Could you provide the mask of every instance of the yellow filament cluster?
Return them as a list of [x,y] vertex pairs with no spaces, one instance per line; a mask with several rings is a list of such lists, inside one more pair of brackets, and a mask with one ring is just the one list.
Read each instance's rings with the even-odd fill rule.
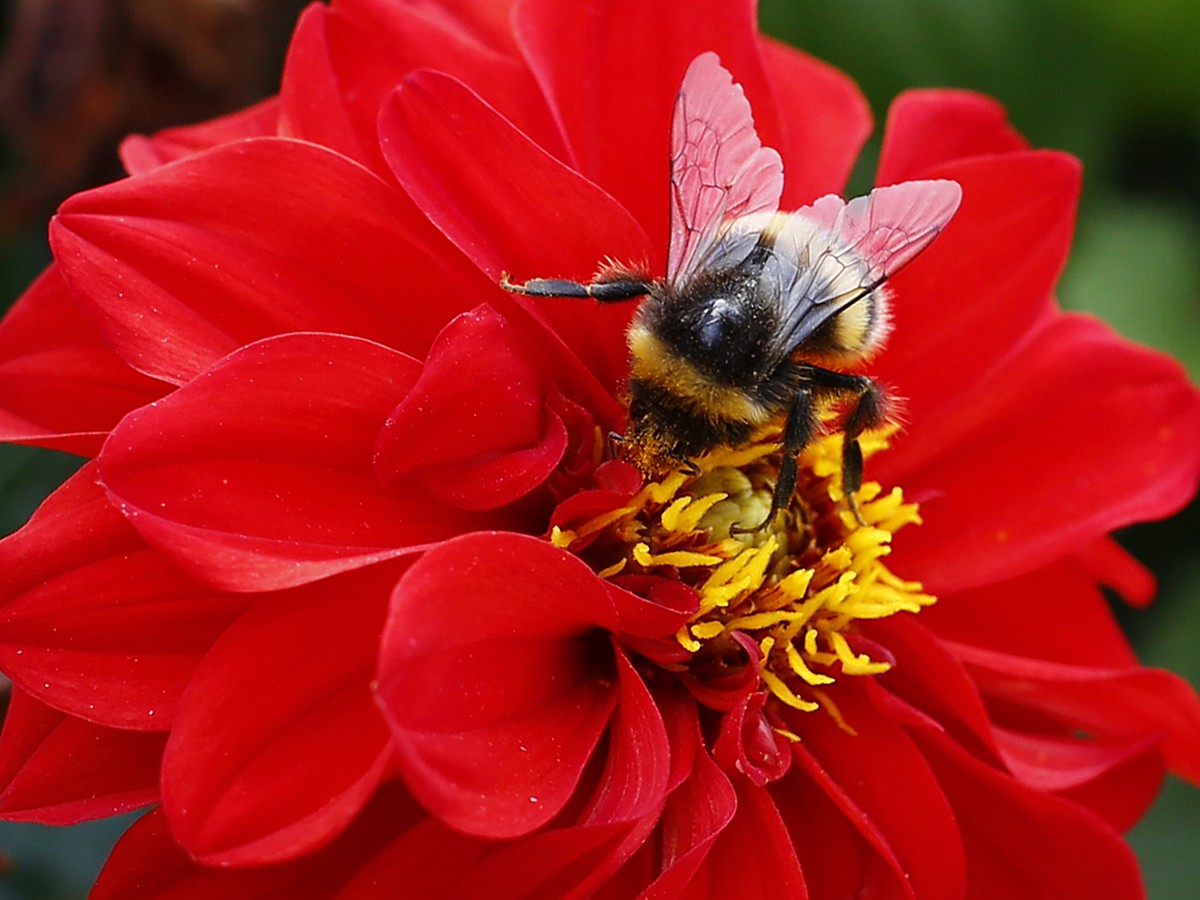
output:
[[[935,601],[917,583],[900,579],[884,565],[895,530],[921,521],[915,504],[907,503],[898,487],[885,494],[877,483],[866,483],[857,496],[864,525],[848,511],[841,485],[841,436],[834,434],[814,442],[801,453],[799,486],[793,507],[760,532],[730,534],[731,524],[757,525],[770,507],[770,485],[778,466],[778,444],[761,443],[737,450],[722,449],[696,461],[701,475],[674,473],[646,485],[630,502],[571,531],[555,529],[550,540],[564,549],[603,530],[609,534],[600,558],[590,560],[603,578],[622,572],[651,572],[677,578],[697,591],[700,607],[674,637],[692,656],[690,665],[729,657],[734,633],[750,636],[759,646],[761,681],[778,701],[798,710],[825,708],[838,715],[824,688],[841,676],[877,675],[888,670],[890,664],[854,650],[852,638],[860,623],[904,612],[915,613]],[[866,436],[862,447],[867,455],[887,447],[887,431]]]

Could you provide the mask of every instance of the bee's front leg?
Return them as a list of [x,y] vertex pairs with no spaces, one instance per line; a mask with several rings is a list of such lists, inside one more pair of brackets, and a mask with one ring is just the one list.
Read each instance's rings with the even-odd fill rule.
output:
[[533,279],[519,285],[511,280],[508,272],[502,272],[499,284],[505,291],[525,296],[555,298],[590,298],[603,303],[626,301],[646,294],[652,289],[652,283],[639,278],[623,277],[608,281],[603,280],[585,283],[562,279]]

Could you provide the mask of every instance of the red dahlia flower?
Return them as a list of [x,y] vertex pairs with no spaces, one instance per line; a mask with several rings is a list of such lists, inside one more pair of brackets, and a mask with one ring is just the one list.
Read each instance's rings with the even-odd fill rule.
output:
[[746,90],[761,138],[783,156],[785,210],[841,189],[870,124],[863,100],[842,74],[756,34],[752,4],[528,1],[469,5],[348,0],[307,9],[295,33],[279,97],[232,118],[125,143],[129,179],[68,199],[50,227],[55,260],[0,326],[0,427],[7,439],[78,452],[90,458],[1,549],[0,666],[16,685],[0,744],[6,817],[62,824],[155,805],[117,844],[93,897],[910,897],[1141,897],[1140,874],[1119,833],[1140,817],[1168,769],[1200,782],[1200,703],[1178,677],[1140,667],[1110,616],[1100,585],[1146,602],[1149,579],[1106,535],[1123,524],[1170,514],[1194,492],[1200,462],[1200,399],[1174,363],[1055,307],[1052,292],[1069,244],[1080,172],[1069,156],[1028,149],[991,101],[954,91],[912,92],[894,103],[885,131],[878,184],[937,177],[962,185],[962,208],[931,248],[893,279],[894,334],[869,371],[905,399],[904,428],[869,434],[861,525],[845,512],[837,431],[804,448],[794,508],[774,529],[730,539],[729,526],[763,504],[780,460],[770,435],[653,482],[607,454],[606,432],[622,430],[628,305],[516,297],[498,288],[500,272],[587,279],[605,257],[665,268],[670,114],[678,83],[692,58],[713,49]]

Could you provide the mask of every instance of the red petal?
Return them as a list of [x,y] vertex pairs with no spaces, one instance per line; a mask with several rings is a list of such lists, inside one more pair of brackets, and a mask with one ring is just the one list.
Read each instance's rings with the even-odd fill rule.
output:
[[906,92],[897,97],[889,110],[878,170],[877,184],[886,185],[927,177],[930,168],[953,161],[978,156],[1016,152],[1027,149],[1027,142],[1009,125],[1004,107],[987,96],[959,90],[920,90]]
[[[463,898],[461,883],[464,874],[472,869],[492,843],[453,831],[435,819],[427,818],[419,824],[409,829],[386,846],[345,885],[335,894],[336,900],[377,900],[382,897],[393,897],[408,900],[443,900],[450,897]],[[343,844],[356,831],[353,826],[340,840]]]
[[788,770],[791,761],[790,742],[776,731],[763,712],[768,695],[764,692],[744,695],[721,720],[721,729],[713,745],[714,756],[728,772],[746,776],[754,785],[759,787],[783,777]]
[[671,760],[666,730],[654,702],[638,674],[619,650],[617,656],[620,699],[612,720],[601,778],[597,789],[577,825],[538,832],[502,846],[486,856],[467,876],[454,896],[487,900],[544,898],[548,900],[579,900],[591,896],[645,842],[658,820],[665,797]]
[[922,755],[902,729],[858,691],[856,684],[833,694],[843,719],[855,733],[846,733],[831,715],[818,712],[790,725],[803,739],[793,746],[798,764],[802,765],[890,865],[893,872],[892,890],[899,896],[914,896],[922,899],[963,897],[966,875],[963,853],[954,814]]
[[1119,594],[1123,600],[1133,607],[1142,608],[1148,607],[1157,592],[1157,582],[1153,573],[1126,551],[1112,538],[1105,535],[1082,548],[1076,555],[1076,560],[1099,582]]
[[459,831],[497,838],[520,836],[550,821],[570,798],[616,703],[610,648],[596,629],[613,626],[615,617],[603,585],[581,561],[538,539],[507,532],[466,535],[429,551],[413,565],[396,589],[381,651],[378,696],[392,726],[400,765],[414,794],[437,816]]
[[[721,832],[714,846],[688,887],[679,897],[683,900],[714,900],[731,897],[786,897],[808,900],[809,895],[793,841],[804,840],[803,834],[792,838],[768,789],[739,782],[735,784],[737,791],[737,811],[732,821]],[[841,861],[829,860],[829,864],[837,865]]]
[[1091,319],[1063,315],[1050,320],[960,409],[913,432],[913,438],[938,454],[919,470],[903,477],[906,493],[934,497],[921,506],[925,525],[902,532],[896,540],[896,556],[936,594],[1012,578],[1084,548],[1099,535],[1131,523],[1165,516],[1177,510],[1195,491],[1200,468],[1200,397],[1175,361],[1131,344]]
[[[709,854],[714,843],[733,820],[738,807],[738,795],[729,779],[704,748],[694,701],[688,700],[676,706],[689,710],[689,716],[668,716],[666,720],[673,728],[671,746],[676,756],[691,757],[692,761],[681,784],[672,792],[663,811],[661,827],[661,861],[658,867],[661,874],[640,897],[644,900],[662,900],[679,896]],[[755,850],[754,859],[761,858],[760,852]]]
[[[211,868],[195,862],[174,840],[164,814],[157,808],[134,824],[117,843],[89,897],[94,900],[254,900],[266,897],[311,898],[342,898],[341,888],[385,852],[385,845],[398,834],[420,831],[421,812],[401,788],[385,786],[345,833],[327,847],[311,855],[288,863],[247,868]],[[418,900],[439,900],[445,893],[415,891],[403,895]],[[422,861],[436,867],[437,857],[430,853]],[[440,843],[450,844],[448,835]]]
[[985,900],[1002,897],[1018,897],[1033,900],[1054,900],[1065,897],[1102,897],[1114,900],[1139,900],[1144,896],[1136,860],[1121,838],[1088,811],[1052,795],[1023,787],[1014,779],[976,760],[938,732],[931,730],[918,735],[926,755],[955,810],[967,855],[970,891],[964,896]]
[[1006,766],[1022,783],[1036,789],[1059,794],[1096,812],[1114,829],[1121,831],[1131,828],[1152,804],[1160,789],[1166,772],[1157,737],[1153,735],[1134,742],[1096,742],[1072,736],[1060,737],[996,729]]
[[525,65],[510,52],[500,52],[467,32],[460,17],[436,8],[343,1],[331,9],[312,7],[301,17],[289,51],[282,89],[284,126],[288,134],[328,146],[359,160],[382,175],[388,171],[380,152],[377,129],[378,112],[389,94],[410,72],[425,68],[436,69],[473,85],[523,130],[560,157],[565,157],[563,142],[542,95]]
[[311,4],[301,15],[294,30],[285,63],[280,92],[280,133],[324,146],[383,172],[373,131],[363,134],[357,126],[361,126],[349,105],[355,96],[352,91],[344,89],[334,68],[329,43],[328,24],[333,12],[325,5]]
[[371,470],[374,448],[382,423],[420,373],[417,361],[374,343],[339,335],[295,334],[266,340],[238,351],[161,402],[130,415],[118,427],[99,458],[100,478],[141,533],[204,581],[234,590],[268,590],[302,583],[398,554],[496,520],[449,509],[404,480],[382,485]]
[[897,891],[894,870],[894,856],[882,857],[851,821],[817,783],[797,767],[793,767],[788,777],[772,784],[770,793],[791,834],[795,852],[798,856],[811,900],[839,900],[871,896],[893,897],[904,896],[903,891]]
[[[1117,668],[1137,665],[1137,659],[1098,584],[1075,560],[1068,559],[1023,576],[967,591],[956,592],[922,613],[921,622],[941,638],[1012,655],[1103,668]],[[1016,604],[1026,611],[1026,615],[1012,615]],[[1028,627],[1032,616],[1039,623],[1037,628]]]
[[388,420],[380,434],[375,457],[376,472],[385,480],[416,472],[432,494],[453,505],[469,509],[490,509],[512,502],[542,484],[561,459],[567,443],[567,433],[560,419],[548,409],[542,378],[523,357],[512,328],[497,312],[485,306],[456,318],[435,341],[419,379]]
[[131,366],[167,381],[182,383],[239,346],[279,332],[322,330],[369,337],[409,352],[422,353],[446,321],[490,287],[445,242],[400,193],[351,161],[318,147],[290,140],[262,138],[219,147],[127,180],[77,195],[66,202],[51,226],[51,241],[64,276],[82,310],[97,321],[105,338]]
[[150,804],[158,798],[158,773],[166,734],[123,731],[94,725],[51,709],[20,690],[14,690],[9,703],[0,742],[0,814],[7,820],[62,825],[124,813]]
[[148,136],[134,134],[126,137],[119,147],[120,156],[127,172],[133,176],[216,146],[247,138],[272,136],[278,133],[280,98],[273,96],[245,109],[198,124],[169,128]]
[[1164,754],[1173,772],[1200,785],[1200,700],[1187,682],[1173,673],[1147,668],[1104,668],[1070,665],[1009,655],[961,645],[951,645],[953,652],[966,662],[985,693],[1051,715],[1071,731],[1083,730],[1099,738],[1138,741],[1149,735],[1160,735]]
[[[999,762],[988,712],[973,680],[964,667],[934,635],[940,632],[926,628],[927,608],[918,619],[902,616],[895,616],[872,622],[866,633],[894,655],[894,666],[880,681],[880,686],[933,719],[958,741],[980,757]],[[957,597],[941,599],[935,608],[957,606]]]
[[[673,0],[648,4],[633,0],[536,0],[518,5],[515,17],[516,34],[536,77],[555,108],[573,150],[579,171],[614,197],[641,222],[653,248],[652,263],[662,258],[668,236],[669,141],[673,103],[688,64],[703,51],[715,51],[750,99],[758,132],[766,146],[779,147],[781,138],[772,91],[765,74],[756,27],[755,4],[749,0]],[[532,275],[574,275],[581,274],[567,269],[532,271]],[[622,247],[599,251],[627,261],[639,261],[637,256],[621,256]],[[525,277],[515,263],[506,267]]]
[[57,267],[51,266],[29,287],[0,324],[0,439],[37,445],[90,456],[97,452],[105,436],[125,413],[165,395],[169,386],[131,370],[101,339],[94,327],[81,315]]
[[944,453],[952,436],[946,430],[975,424],[980,391],[995,391],[995,378],[1009,379],[1010,358],[1023,340],[1053,313],[1051,293],[1068,254],[1079,187],[1079,163],[1060,153],[1026,153],[961,162],[938,169],[939,176],[958,180],[963,190],[963,203],[948,227],[919,258],[891,279],[895,330],[873,370],[899,397],[906,430],[892,450],[871,463],[870,472],[895,481],[917,465]]
[[0,544],[0,572],[4,572],[0,624],[0,664],[19,686],[58,709],[99,724],[143,730],[169,729],[179,696],[203,654],[219,633],[247,604],[243,597],[217,594],[187,578],[162,555],[148,548],[96,483],[95,466],[87,465],[50,496],[26,526]]
[[[460,82],[435,72],[420,72],[409,77],[384,107],[379,120],[384,153],[397,178],[432,221],[490,277],[498,280],[502,271],[513,272],[519,281],[539,276],[587,279],[607,257],[637,264],[649,259],[650,247],[638,223],[612,198],[538,147]],[[551,299],[527,303],[608,386],[616,385],[627,368],[624,333],[634,305]]]
[[177,840],[198,860],[210,864],[260,864],[297,857],[322,845],[348,825],[378,784],[391,757],[387,729],[372,698],[371,682],[387,598],[399,571],[395,565],[378,566],[306,586],[255,607],[227,630],[201,664],[182,700],[163,762],[163,804]]
[[761,47],[774,95],[784,139],[778,147],[784,159],[785,186],[781,208],[787,210],[799,208],[826,194],[842,192],[864,143],[872,130],[873,120],[868,103],[852,80],[839,70],[788,45],[763,37]]

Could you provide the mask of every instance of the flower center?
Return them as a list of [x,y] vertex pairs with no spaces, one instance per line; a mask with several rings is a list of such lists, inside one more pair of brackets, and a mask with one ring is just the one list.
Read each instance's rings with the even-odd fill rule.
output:
[[[779,442],[761,441],[740,449],[721,448],[695,461],[700,474],[674,473],[646,485],[627,503],[569,530],[555,527],[550,540],[586,559],[601,576],[620,583],[632,576],[651,576],[677,581],[695,590],[699,606],[674,636],[672,653],[653,653],[656,665],[693,680],[714,685],[754,659],[762,685],[782,704],[809,712],[824,706],[836,717],[837,711],[824,689],[842,676],[876,675],[891,668],[885,651],[859,635],[859,624],[903,612],[915,613],[936,600],[915,583],[898,578],[884,564],[895,530],[920,520],[916,504],[906,502],[899,487],[885,494],[878,483],[868,481],[857,494],[864,525],[849,511],[841,486],[841,434],[830,434],[810,444],[800,455],[798,484],[791,507],[760,531],[744,533],[730,526],[755,527],[767,517],[781,453]],[[885,449],[893,428],[863,437],[865,456]]]

